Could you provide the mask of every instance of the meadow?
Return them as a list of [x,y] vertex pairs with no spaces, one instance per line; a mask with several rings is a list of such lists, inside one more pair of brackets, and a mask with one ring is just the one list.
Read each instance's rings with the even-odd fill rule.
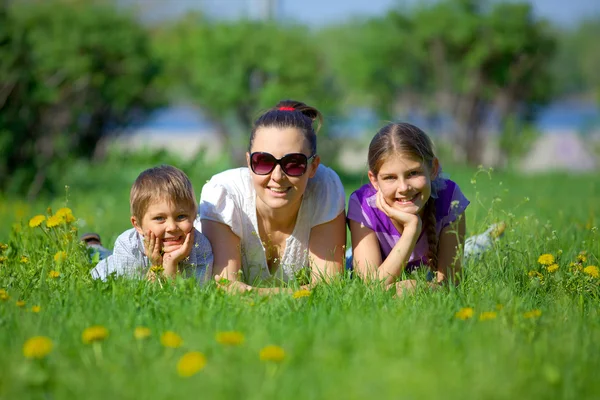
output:
[[[116,279],[105,282],[91,281],[89,273],[92,263],[78,236],[87,231],[99,232],[109,248],[120,233],[129,227],[128,190],[139,171],[164,161],[182,167],[191,177],[199,196],[201,186],[212,174],[226,168],[225,164],[205,165],[199,160],[183,162],[165,154],[133,155],[112,154],[103,164],[76,164],[61,176],[57,186],[69,188],[33,202],[0,195],[0,304],[0,398],[115,398],[170,399],[174,398],[321,399],[393,398],[398,399],[444,398],[449,399],[570,399],[599,398],[600,342],[600,176],[557,173],[529,176],[517,172],[445,166],[445,171],[459,184],[471,202],[466,214],[468,234],[479,233],[492,223],[505,220],[508,230],[483,257],[467,261],[461,285],[433,292],[421,285],[415,294],[399,298],[392,293],[345,276],[329,285],[318,286],[309,292],[261,297],[254,294],[230,295],[211,286],[200,288],[190,281],[178,280],[171,285]],[[366,181],[366,175],[340,174],[348,195]]]

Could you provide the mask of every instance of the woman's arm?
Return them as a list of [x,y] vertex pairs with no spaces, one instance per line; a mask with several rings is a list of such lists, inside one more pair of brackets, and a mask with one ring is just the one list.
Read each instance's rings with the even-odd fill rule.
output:
[[461,258],[458,253],[460,247],[464,242],[466,230],[466,219],[463,212],[453,223],[443,228],[440,237],[438,249],[438,265],[436,275],[436,282],[441,283],[449,280],[457,285],[461,269]]
[[355,221],[350,220],[350,229],[352,241],[355,272],[364,279],[375,279],[383,282],[386,286],[392,283],[400,276],[406,265],[414,248],[420,233],[421,228],[420,224],[404,226],[402,235],[386,259],[382,263],[379,243],[374,231]]
[[309,245],[309,259],[311,263],[311,285],[339,274],[343,271],[345,256],[346,233],[345,218],[345,213],[341,212],[337,217],[330,221],[313,227],[310,234]]
[[[240,276],[241,267],[240,238],[234,234],[230,227],[225,224],[209,220],[201,220],[202,228],[202,232],[208,239],[211,243],[213,252],[213,274],[219,286],[228,291],[233,292],[241,292],[254,291],[264,295],[279,293],[291,293],[294,291],[290,288],[255,288],[241,281]],[[222,279],[227,279],[228,283],[225,284],[221,283]]]
[[239,280],[239,275],[241,268],[240,238],[234,234],[228,225],[210,220],[202,219],[201,221],[202,233],[207,237],[211,244],[213,253],[213,275],[233,281]]

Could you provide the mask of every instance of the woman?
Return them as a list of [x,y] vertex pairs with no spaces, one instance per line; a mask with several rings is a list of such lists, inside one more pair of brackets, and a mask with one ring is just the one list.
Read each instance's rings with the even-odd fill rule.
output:
[[[200,204],[201,231],[207,236],[213,246],[214,260],[213,272],[217,281],[229,280],[228,289],[243,291],[253,290],[255,285],[260,282],[273,284],[290,282],[307,272],[312,284],[340,273],[343,269],[346,235],[344,207],[345,203],[344,189],[338,176],[334,171],[320,164],[320,158],[317,152],[317,138],[313,123],[323,119],[318,110],[303,103],[294,101],[282,101],[259,117],[254,123],[246,156],[248,167],[232,169],[216,175],[203,187]],[[281,288],[259,288],[260,293],[280,292]]]

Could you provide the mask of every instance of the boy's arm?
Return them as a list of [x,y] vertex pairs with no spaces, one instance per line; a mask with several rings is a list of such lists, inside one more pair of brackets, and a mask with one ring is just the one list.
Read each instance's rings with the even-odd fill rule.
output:
[[193,275],[199,283],[204,283],[212,279],[212,273],[214,258],[210,241],[201,233],[197,230],[195,230],[195,242],[189,258],[190,260],[189,267],[191,267],[190,276]]
[[114,274],[117,276],[123,275],[133,277],[139,274],[140,276],[143,272],[142,270],[146,263],[143,254],[143,248],[141,253],[133,241],[137,240],[134,234],[126,234],[119,235],[115,243],[113,254],[98,263],[91,271],[92,277],[96,279],[106,280],[109,275]]

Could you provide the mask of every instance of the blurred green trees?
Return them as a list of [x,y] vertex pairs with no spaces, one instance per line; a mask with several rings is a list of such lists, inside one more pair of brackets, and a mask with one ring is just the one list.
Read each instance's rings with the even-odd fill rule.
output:
[[223,148],[238,161],[242,160],[250,128],[261,111],[273,106],[281,99],[296,99],[315,106],[325,112],[330,112],[337,106],[333,100],[334,87],[325,71],[323,58],[319,52],[311,34],[306,27],[254,21],[217,22],[205,20],[200,14],[192,13],[173,23],[165,23],[152,32],[154,48],[166,68],[160,80],[161,89],[179,99],[185,99],[200,107],[214,125],[221,140]]
[[152,106],[157,99],[152,90],[152,83],[158,72],[158,66],[150,51],[147,34],[133,16],[103,1],[29,0],[16,2],[2,2],[0,8],[0,189],[24,193],[34,196],[43,188],[49,178],[65,167],[67,159],[92,156],[101,137],[111,128],[123,126]]
[[[355,22],[329,30],[333,68],[343,80],[344,88],[354,94],[354,98],[378,111],[382,119],[417,109],[422,110],[430,119],[441,115],[450,116],[454,122],[454,129],[450,133],[463,160],[475,165],[481,163],[483,126],[488,116],[493,113],[503,125],[530,103],[540,104],[550,99],[552,85],[548,64],[554,53],[554,38],[546,21],[533,18],[531,6],[525,3],[489,3],[479,0],[444,0],[419,7],[409,12],[405,10],[393,10],[383,17],[371,19],[359,24]],[[338,48],[343,36],[345,47],[354,49],[349,51]]]
[[593,92],[600,103],[600,19],[589,19],[574,29],[558,28],[534,16],[528,2],[491,2],[484,0],[444,0],[420,4],[412,8],[395,8],[383,16],[355,20],[336,26],[313,30],[284,21],[214,21],[194,12],[174,19],[141,23],[138,16],[116,5],[115,0],[0,0],[0,191],[36,194],[74,158],[89,158],[99,154],[103,136],[141,119],[159,103],[187,101],[197,105],[213,124],[226,154],[239,161],[245,149],[248,130],[260,111],[287,97],[313,104],[330,117],[359,104],[375,111],[381,120],[390,120],[417,110],[432,122],[451,119],[449,135],[456,147],[459,158],[472,164],[480,164],[487,120],[491,114],[501,127],[500,151],[514,152],[516,142],[520,151],[532,135],[523,122],[533,117],[532,108],[559,96]]

